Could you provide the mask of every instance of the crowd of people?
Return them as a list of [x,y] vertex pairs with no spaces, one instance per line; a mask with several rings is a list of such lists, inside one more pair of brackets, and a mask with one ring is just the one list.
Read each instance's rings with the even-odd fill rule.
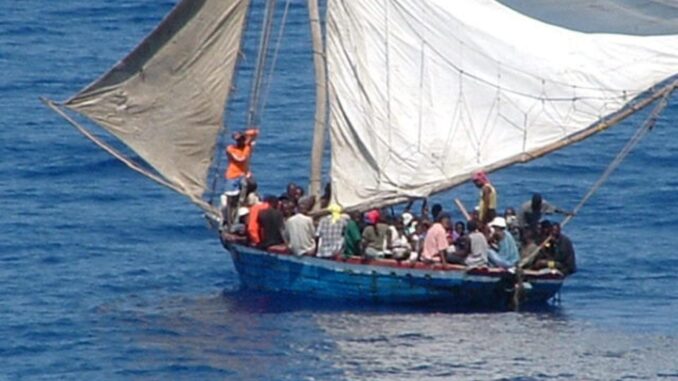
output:
[[[337,204],[330,204],[331,188],[327,187],[316,208],[316,198],[305,195],[302,188],[291,182],[280,196],[258,197],[257,186],[247,168],[251,147],[259,131],[253,130],[233,136],[237,143],[228,147],[229,167],[226,173],[227,189],[222,199],[223,239],[273,252],[287,252],[300,256],[313,256],[322,258],[359,257],[370,259],[388,258],[400,261],[451,264],[473,267],[496,267],[510,269],[520,266],[533,269],[555,268],[567,276],[576,271],[575,253],[570,239],[562,233],[559,224],[543,219],[544,215],[556,213],[568,214],[544,200],[540,194],[535,194],[517,210],[508,207],[500,217],[497,212],[497,192],[484,172],[476,172],[471,179],[480,190],[478,206],[470,213],[464,211],[466,222],[452,220],[451,213],[440,204],[433,204],[429,211],[427,200],[422,200],[420,213],[412,211],[414,201],[407,204],[400,214],[391,208],[345,213]],[[311,213],[320,210],[326,213]]]

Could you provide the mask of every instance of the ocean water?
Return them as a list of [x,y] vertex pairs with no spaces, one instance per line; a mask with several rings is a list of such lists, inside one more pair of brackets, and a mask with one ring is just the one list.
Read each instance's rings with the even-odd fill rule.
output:
[[[63,101],[102,73],[146,35],[175,2],[166,0],[20,0],[2,0],[0,18],[0,339],[0,380],[565,380],[678,379],[678,277],[673,267],[678,265],[678,143],[674,129],[678,123],[678,97],[674,97],[658,125],[567,228],[577,250],[580,271],[564,284],[561,305],[528,312],[454,312],[422,308],[314,304],[273,295],[240,292],[231,260],[194,206],[179,196],[131,172],[82,137],[37,100],[40,95]],[[304,1],[293,1],[263,125],[263,132],[253,164],[263,190],[280,191],[290,179],[303,184],[308,168],[313,105],[312,69]],[[641,114],[610,131],[542,159],[492,174],[504,206],[521,204],[535,189],[565,209],[573,207],[641,122]],[[470,203],[476,196],[476,190],[465,185],[436,198],[451,210],[453,196]],[[241,122],[246,98],[238,94],[228,114],[233,126]],[[248,89],[247,76],[255,55],[250,47],[245,56],[239,88]]]

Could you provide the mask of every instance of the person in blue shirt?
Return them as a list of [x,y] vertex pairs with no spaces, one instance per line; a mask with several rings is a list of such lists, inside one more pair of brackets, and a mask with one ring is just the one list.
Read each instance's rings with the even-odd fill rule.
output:
[[507,269],[514,267],[519,259],[519,254],[518,247],[511,233],[508,231],[506,222],[503,217],[496,217],[490,222],[490,226],[494,231],[491,238],[491,247],[488,251],[488,259],[493,266]]

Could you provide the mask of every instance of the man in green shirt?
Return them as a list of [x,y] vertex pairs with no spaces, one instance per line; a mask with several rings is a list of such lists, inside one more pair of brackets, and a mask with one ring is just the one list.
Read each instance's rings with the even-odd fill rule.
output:
[[358,224],[361,219],[361,213],[357,212],[352,212],[345,231],[344,236],[345,243],[344,248],[344,257],[357,256],[361,256],[361,249],[360,245],[362,237],[359,224]]

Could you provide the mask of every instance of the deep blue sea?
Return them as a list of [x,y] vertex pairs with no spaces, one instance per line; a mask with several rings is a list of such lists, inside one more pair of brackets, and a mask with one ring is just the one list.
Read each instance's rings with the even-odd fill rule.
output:
[[[678,95],[674,97],[657,126],[566,229],[576,246],[580,271],[563,286],[561,306],[519,313],[456,312],[383,306],[321,305],[275,296],[241,292],[231,259],[196,208],[180,196],[153,184],[102,152],[39,102],[39,95],[62,101],[99,76],[137,44],[175,3],[169,0],[0,0],[0,380],[583,380],[678,379],[678,137]],[[253,166],[263,191],[280,192],[289,179],[306,184],[313,112],[312,67],[304,1],[296,0],[292,5]],[[572,209],[644,118],[641,114],[610,131],[526,165],[518,165],[492,175],[502,207],[521,204],[536,189],[555,204]],[[239,91],[229,112],[229,122],[237,126],[242,120],[248,81],[238,79]],[[470,203],[477,197],[474,189],[464,186],[435,198],[451,210],[453,196]],[[247,37],[242,77],[247,77],[254,61],[255,35]]]

